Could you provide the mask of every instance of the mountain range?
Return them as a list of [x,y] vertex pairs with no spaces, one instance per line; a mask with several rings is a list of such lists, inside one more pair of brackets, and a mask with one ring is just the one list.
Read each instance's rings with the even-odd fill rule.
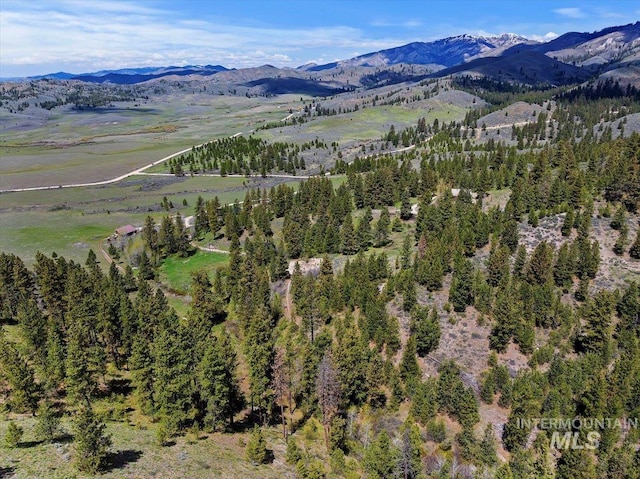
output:
[[310,71],[319,71],[337,67],[354,66],[371,66],[376,67],[402,63],[411,64],[432,65],[441,69],[454,66],[480,55],[489,55],[497,50],[514,45],[536,43],[518,35],[509,33],[498,36],[490,37],[477,37],[467,34],[438,40],[431,42],[415,42],[393,48],[365,54],[346,60],[320,65],[308,64],[298,68]]
[[599,76],[621,78],[636,85],[640,84],[640,22],[612,27],[593,33],[570,32],[547,42],[539,42],[511,33],[494,36],[474,36],[466,34],[428,42],[416,42],[321,65],[307,64],[294,68],[276,68],[269,65],[254,68],[230,69],[220,65],[198,65],[130,68],[115,70],[106,70],[78,75],[62,72],[28,78],[32,80],[47,78],[66,80],[77,80],[94,83],[135,84],[168,77],[176,80],[182,77],[210,79],[217,83],[226,82],[230,84],[262,89],[269,93],[312,91],[318,94],[362,87],[367,88],[430,77],[434,78],[455,75],[483,76],[501,80],[533,85],[557,85],[581,82]]

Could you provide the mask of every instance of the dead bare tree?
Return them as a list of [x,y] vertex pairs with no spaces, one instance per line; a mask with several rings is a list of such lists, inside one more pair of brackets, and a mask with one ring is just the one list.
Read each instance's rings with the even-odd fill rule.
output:
[[318,374],[316,382],[316,393],[322,417],[322,422],[324,430],[325,442],[327,449],[329,448],[329,441],[331,422],[339,410],[341,389],[335,368],[333,364],[330,351],[327,349],[318,367]]

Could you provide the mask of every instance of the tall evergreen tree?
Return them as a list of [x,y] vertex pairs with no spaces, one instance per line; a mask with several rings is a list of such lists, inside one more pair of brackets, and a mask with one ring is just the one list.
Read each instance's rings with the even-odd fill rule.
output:
[[251,396],[251,405],[256,410],[263,424],[266,424],[269,411],[271,410],[272,396],[270,389],[274,351],[271,317],[268,310],[264,307],[259,307],[254,313],[249,324],[244,341],[245,354],[249,368],[249,384]]
[[105,433],[106,427],[95,414],[91,407],[87,405],[80,408],[74,418],[74,436],[75,464],[80,471],[92,474],[96,474],[105,466],[111,444],[111,437]]
[[178,319],[175,314],[170,323],[158,333],[154,339],[152,351],[153,363],[153,400],[156,413],[167,426],[170,434],[174,433],[189,423],[193,419],[194,405],[192,401],[194,390],[194,367],[192,354],[193,342],[187,329],[179,324]]
[[506,247],[500,247],[496,248],[493,248],[488,259],[486,272],[487,276],[487,282],[494,287],[498,286],[503,279],[508,277],[509,273],[509,266],[510,250]]
[[7,380],[10,390],[10,404],[12,409],[18,412],[28,411],[35,412],[39,396],[38,387],[35,382],[34,372],[32,368],[19,352],[15,344],[4,338],[4,332],[0,327],[0,380]]
[[529,284],[538,285],[546,283],[550,278],[552,273],[553,255],[553,249],[546,241],[542,241],[537,245],[532,254],[530,260],[525,269],[525,279]]
[[413,417],[409,414],[399,430],[400,434],[398,448],[398,469],[400,474],[403,479],[413,479],[421,476],[422,467],[421,454],[421,450],[422,440],[420,431],[414,421]]
[[213,292],[212,285],[207,274],[203,269],[192,273],[191,290],[192,301],[190,310],[188,314],[188,320],[189,328],[194,338],[194,344],[196,353],[199,357],[203,348],[200,347],[211,332],[212,326],[224,318],[224,313],[222,304]]
[[267,461],[267,456],[266,441],[262,430],[259,426],[255,425],[246,447],[246,456],[247,460],[256,465],[263,464]]
[[509,249],[512,254],[517,250],[519,240],[518,227],[516,220],[512,219],[507,221],[504,226],[501,237],[501,244]]
[[383,206],[380,217],[377,223],[375,229],[375,245],[379,247],[384,246],[388,243],[389,239],[388,238],[389,234],[390,218],[389,212],[387,208]]
[[405,188],[402,193],[401,198],[400,218],[403,220],[409,220],[412,216],[411,205],[409,195],[409,191]]
[[386,430],[381,431],[370,446],[365,450],[364,461],[364,468],[370,478],[380,479],[392,478],[395,471],[398,459],[398,451],[392,442]]
[[639,228],[634,241],[629,251],[629,253],[630,257],[636,259],[640,259],[640,228]]
[[504,288],[500,288],[497,294],[493,311],[494,321],[494,325],[489,337],[489,343],[491,348],[500,353],[505,351],[511,338],[515,333],[519,320],[518,308],[510,285],[505,285]]
[[353,228],[353,220],[350,213],[346,215],[346,216],[342,225],[340,237],[341,243],[341,253],[347,255],[351,255],[356,254],[359,248],[355,232]]
[[372,238],[371,225],[372,215],[371,208],[368,206],[358,224],[356,232],[356,240],[357,246],[359,251],[363,251],[367,249],[371,242]]
[[421,378],[422,372],[418,363],[417,359],[416,340],[415,336],[410,336],[405,346],[399,368],[400,375],[406,384],[413,386]]
[[206,348],[198,369],[198,375],[201,395],[206,404],[206,421],[215,431],[219,425],[226,423],[233,424],[234,414],[239,411],[243,404],[243,400],[236,374],[237,364],[237,357],[232,345],[230,337],[225,330],[206,342]]
[[453,275],[449,295],[449,300],[456,312],[461,312],[465,311],[466,307],[473,303],[472,289],[473,267],[470,261],[466,259],[460,259],[457,263]]
[[416,342],[416,351],[419,356],[423,357],[427,355],[431,352],[437,349],[439,344],[441,333],[437,310],[434,305],[431,311],[426,307],[416,306],[412,311],[412,321],[411,330]]

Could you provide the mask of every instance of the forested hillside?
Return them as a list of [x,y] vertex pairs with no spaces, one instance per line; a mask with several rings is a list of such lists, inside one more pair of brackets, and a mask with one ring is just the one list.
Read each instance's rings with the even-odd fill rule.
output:
[[[393,127],[378,142],[406,148],[393,154],[377,148],[345,162],[332,142],[279,143],[248,137],[210,143],[166,163],[172,174],[293,172],[305,168],[304,152],[336,153],[330,168],[293,186],[248,190],[244,201],[225,205],[217,197],[201,196],[192,209],[195,229],[191,238],[179,213],[159,219],[149,216],[138,238],[127,245],[110,245],[110,269],[102,269],[93,250],[83,265],[56,255],[38,254],[32,268],[13,254],[0,253],[0,414],[7,419],[0,426],[7,449],[1,450],[0,477],[23,474],[23,463],[43,474],[26,456],[56,446],[69,454],[52,477],[67,474],[71,464],[82,474],[119,474],[119,469],[152,458],[170,463],[177,447],[187,463],[199,448],[209,451],[232,443],[234,452],[214,465],[196,462],[187,473],[165,469],[158,477],[184,477],[555,478],[640,478],[640,133],[625,131],[625,118],[640,111],[638,91],[609,82],[572,89],[520,90],[500,83],[461,79],[445,87],[464,90],[488,102],[459,122],[426,122],[398,131]],[[159,281],[160,268],[170,258],[188,257],[211,242],[228,247],[228,260],[213,273],[192,273],[189,309],[178,314],[166,297],[177,294]],[[501,129],[482,122],[520,100],[541,110],[534,119]],[[148,439],[132,454],[125,454],[132,429]],[[569,437],[575,447],[558,445],[558,437]]]

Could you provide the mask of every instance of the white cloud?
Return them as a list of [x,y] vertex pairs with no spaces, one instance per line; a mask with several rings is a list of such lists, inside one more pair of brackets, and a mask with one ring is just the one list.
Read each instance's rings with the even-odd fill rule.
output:
[[404,39],[392,38],[370,39],[359,29],[341,26],[289,29],[258,26],[239,26],[221,22],[198,19],[181,19],[163,11],[136,4],[111,1],[91,2],[73,0],[21,3],[7,1],[0,18],[0,40],[2,44],[1,66],[3,76],[14,75],[19,70],[42,68],[42,74],[53,69],[63,69],[75,73],[109,68],[184,63],[186,57],[192,63],[219,63],[232,67],[245,67],[268,63],[278,66],[297,66],[307,60],[299,55],[320,56],[330,49],[334,55],[350,50],[372,51],[402,44]]
[[559,15],[574,19],[578,19],[583,18],[586,16],[580,8],[560,8],[558,9],[554,9],[553,11]]
[[424,25],[422,20],[418,18],[416,18],[403,21],[377,20],[372,21],[369,25],[373,27],[377,27],[392,28],[396,27],[409,28],[416,28],[421,27]]
[[554,32],[547,32],[546,34],[542,35],[533,34],[531,35],[527,35],[526,37],[532,40],[534,40],[540,42],[547,42],[554,39],[558,37],[559,35]]

